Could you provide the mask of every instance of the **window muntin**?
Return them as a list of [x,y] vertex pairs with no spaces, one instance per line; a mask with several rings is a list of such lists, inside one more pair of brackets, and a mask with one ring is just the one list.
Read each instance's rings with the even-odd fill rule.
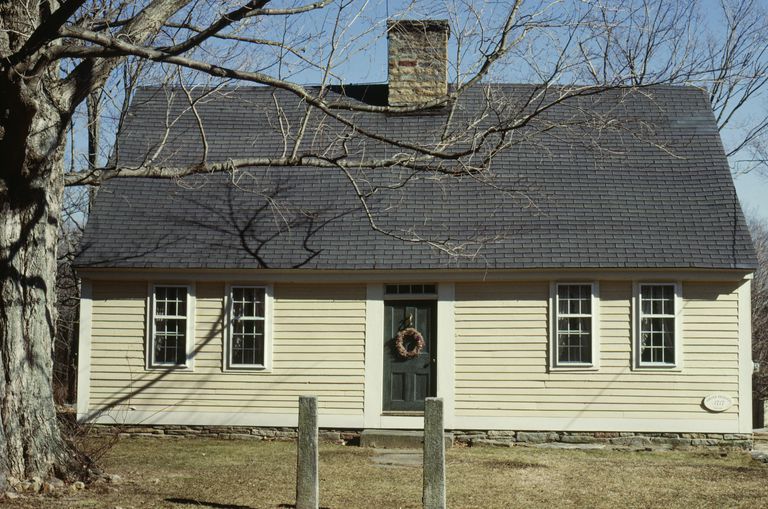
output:
[[232,286],[231,290],[230,337],[228,352],[228,367],[232,368],[253,367],[264,367],[265,363],[266,331],[266,305],[267,293],[265,287]]
[[593,284],[583,284],[561,283],[556,285],[555,302],[556,315],[555,320],[555,352],[554,361],[555,366],[591,366],[593,362]]
[[639,290],[639,366],[676,366],[676,331],[675,284],[641,284]]
[[153,306],[151,347],[151,366],[187,366],[188,315],[189,311],[188,306],[189,299],[188,288],[184,286],[155,286],[153,292]]
[[385,294],[390,295],[429,295],[436,294],[436,284],[387,284],[385,287]]

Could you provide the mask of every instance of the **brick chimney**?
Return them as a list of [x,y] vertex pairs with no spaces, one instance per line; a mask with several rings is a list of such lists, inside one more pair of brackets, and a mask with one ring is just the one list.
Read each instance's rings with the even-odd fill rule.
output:
[[387,20],[388,42],[388,102],[390,106],[406,106],[435,100],[447,95],[447,47],[450,30],[447,20]]

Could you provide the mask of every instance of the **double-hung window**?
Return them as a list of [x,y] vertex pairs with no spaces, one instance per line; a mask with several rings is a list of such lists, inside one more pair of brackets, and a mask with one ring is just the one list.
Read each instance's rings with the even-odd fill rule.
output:
[[148,367],[189,367],[190,318],[190,292],[188,286],[170,285],[155,285],[152,291],[150,302],[151,315],[150,320],[150,340],[148,346]]
[[676,284],[672,283],[649,284],[641,283],[637,291],[638,309],[638,317],[637,324],[638,330],[637,361],[638,367],[674,367],[679,365],[678,353],[679,341],[677,334],[677,312],[676,297],[679,293]]
[[268,363],[268,303],[269,295],[268,288],[264,286],[231,286],[229,300],[229,330],[225,361],[227,369],[257,368],[256,369],[266,368]]
[[552,368],[595,368],[597,364],[597,342],[595,324],[596,283],[556,283],[553,289],[553,302],[554,314],[553,319]]

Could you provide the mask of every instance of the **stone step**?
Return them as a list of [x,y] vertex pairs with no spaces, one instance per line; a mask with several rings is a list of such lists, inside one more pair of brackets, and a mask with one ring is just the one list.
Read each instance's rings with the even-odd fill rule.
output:
[[[365,447],[391,449],[423,449],[424,435],[422,430],[398,430],[376,429],[364,429],[360,436],[360,446]],[[452,447],[454,438],[452,433],[445,433],[445,447],[448,448]]]

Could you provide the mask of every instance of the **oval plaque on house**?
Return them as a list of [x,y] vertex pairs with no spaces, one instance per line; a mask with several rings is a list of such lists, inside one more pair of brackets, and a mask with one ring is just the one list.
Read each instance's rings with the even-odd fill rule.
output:
[[703,406],[707,409],[713,412],[722,412],[729,409],[733,406],[733,400],[730,396],[723,394],[710,394],[704,398],[703,402]]

